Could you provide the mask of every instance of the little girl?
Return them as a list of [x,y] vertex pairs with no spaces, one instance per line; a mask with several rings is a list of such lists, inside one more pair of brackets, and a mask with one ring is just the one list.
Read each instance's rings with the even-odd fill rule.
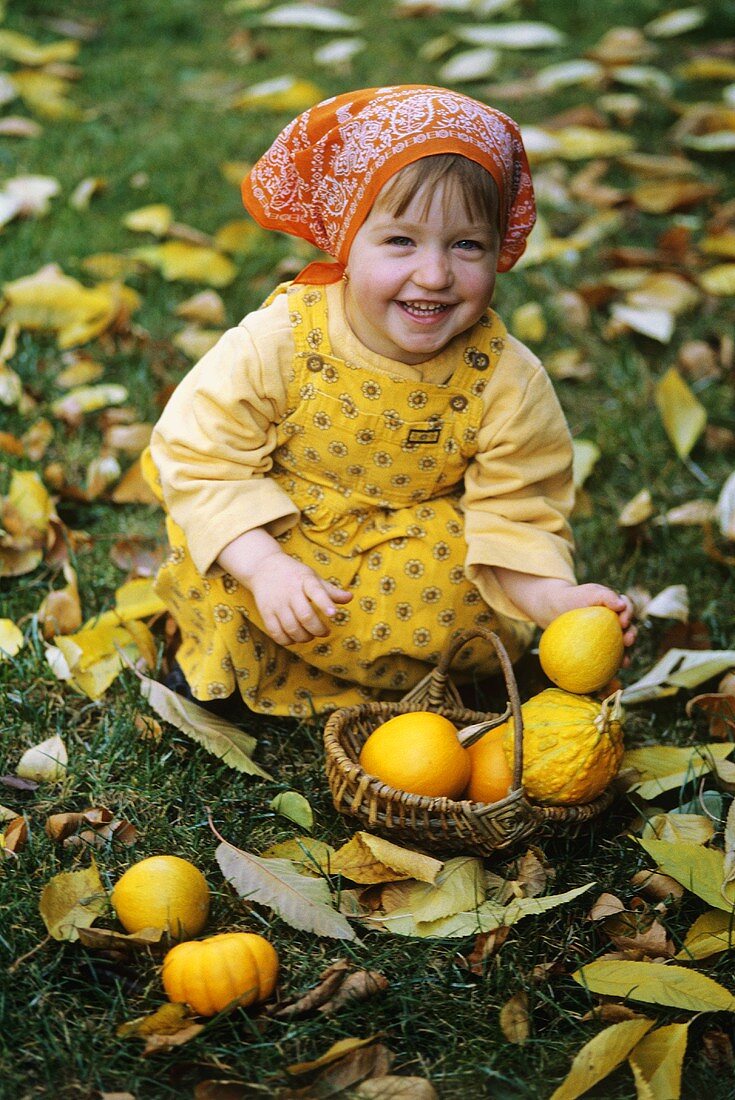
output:
[[[496,276],[518,260],[535,219],[532,183],[518,128],[507,116],[452,90],[413,85],[368,89],[331,98],[300,115],[280,135],[243,182],[244,206],[261,225],[305,238],[338,262],[313,264],[225,335],[177,387],[154,431],[150,452],[165,505],[171,551],[156,584],[182,631],[178,660],[195,698],[212,701],[238,690],[252,711],[303,716],[374,698],[396,698],[424,677],[455,632],[480,626],[496,631],[515,660],[530,643],[534,630],[570,608],[602,603],[617,612],[629,645],[634,635],[629,601],[599,584],[575,584],[568,522],[573,500],[570,436],[551,384],[538,360],[511,336],[490,306]],[[496,672],[494,653],[475,641],[459,652],[458,679]]]

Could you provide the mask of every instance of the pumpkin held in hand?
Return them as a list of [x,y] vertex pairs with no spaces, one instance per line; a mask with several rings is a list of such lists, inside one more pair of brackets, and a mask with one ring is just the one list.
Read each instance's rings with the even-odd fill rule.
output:
[[188,1004],[198,1015],[212,1016],[233,1003],[245,1006],[267,1000],[273,992],[277,981],[279,962],[276,950],[265,938],[255,933],[233,932],[218,934],[200,941],[190,941],[178,944],[167,953],[163,962],[162,979],[165,991],[170,1001]]
[[[588,697],[569,693],[556,688],[549,688],[529,700],[521,706],[523,722],[523,785],[529,798],[539,802],[553,804],[576,804],[592,801],[604,791],[617,773],[623,753],[622,709],[618,692],[601,703]],[[503,724],[503,740],[507,759],[512,763],[514,757],[513,722]]]
[[551,681],[563,690],[583,694],[596,691],[604,687],[620,668],[624,654],[623,632],[618,617],[610,608],[603,606],[591,606],[569,610],[552,621],[542,634],[539,643],[539,660],[544,671]]

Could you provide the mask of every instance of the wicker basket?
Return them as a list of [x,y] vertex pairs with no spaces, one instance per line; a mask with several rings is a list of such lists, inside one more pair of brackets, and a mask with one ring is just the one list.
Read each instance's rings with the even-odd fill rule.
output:
[[[334,711],[325,725],[324,736],[327,776],[336,810],[348,816],[357,818],[366,829],[394,841],[430,851],[468,853],[488,856],[510,848],[533,835],[558,829],[571,830],[601,813],[612,803],[612,791],[607,791],[592,802],[570,806],[546,806],[529,801],[522,787],[523,729],[519,695],[509,657],[496,634],[480,630],[458,634],[441,658],[438,666],[400,701],[392,703],[367,703]],[[360,751],[371,732],[394,715],[429,709],[450,719],[462,732],[462,744],[471,745],[490,729],[513,717],[515,744],[513,779],[509,795],[500,802],[487,803],[420,796],[394,789],[364,771],[358,763]],[[456,654],[468,641],[479,637],[495,647],[505,681],[508,703],[502,715],[466,709],[448,673]]]

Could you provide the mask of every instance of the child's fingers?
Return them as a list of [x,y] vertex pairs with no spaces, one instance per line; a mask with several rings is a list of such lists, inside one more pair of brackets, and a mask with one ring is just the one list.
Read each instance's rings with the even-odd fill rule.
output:
[[325,585],[330,597],[337,603],[346,603],[352,600],[353,596],[353,593],[329,582],[324,582]]

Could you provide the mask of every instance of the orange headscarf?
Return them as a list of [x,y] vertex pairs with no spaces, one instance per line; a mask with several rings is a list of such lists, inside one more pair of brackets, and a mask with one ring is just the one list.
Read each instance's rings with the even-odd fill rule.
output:
[[458,153],[483,166],[493,176],[499,192],[502,237],[497,270],[508,271],[520,257],[535,220],[535,206],[529,166],[517,124],[505,114],[453,90],[421,85],[401,85],[366,89],[329,98],[300,115],[284,129],[242,182],[243,205],[260,225],[303,238],[337,259],[337,264],[310,264],[298,278],[302,282],[328,283],[341,278],[352,241],[383,185],[405,165],[435,154]]

